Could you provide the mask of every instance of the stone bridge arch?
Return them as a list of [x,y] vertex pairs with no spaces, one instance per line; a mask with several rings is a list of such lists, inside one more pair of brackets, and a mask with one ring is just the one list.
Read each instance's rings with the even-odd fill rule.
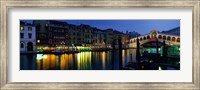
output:
[[[157,39],[159,41],[157,42],[163,43],[164,41],[163,39],[162,39],[150,38],[152,39],[148,39],[140,41],[140,45],[141,45],[152,42],[156,42]],[[165,44],[169,45],[170,43],[169,42],[165,40],[165,42]]]
[[165,34],[163,34],[155,30],[152,30],[151,32],[145,35],[137,37],[130,39],[130,43],[129,46],[132,47],[136,47],[136,42],[138,37],[140,44],[140,45],[151,42],[156,42],[156,39],[158,39],[158,42],[164,43],[162,42],[165,41],[165,44],[170,45],[175,45],[179,46],[180,44],[180,40],[181,42],[180,37],[180,36],[171,35]]

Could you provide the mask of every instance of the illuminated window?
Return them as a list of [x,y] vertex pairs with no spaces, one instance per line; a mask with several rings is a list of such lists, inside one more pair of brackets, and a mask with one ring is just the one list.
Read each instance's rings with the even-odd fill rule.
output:
[[152,33],[152,38],[157,38],[157,33],[155,32]]
[[37,40],[37,43],[40,43],[40,40]]
[[61,44],[65,44],[64,40],[63,42],[62,40]]
[[32,31],[32,27],[28,27],[28,31]]
[[25,29],[24,28],[22,25],[20,28],[21,31]]

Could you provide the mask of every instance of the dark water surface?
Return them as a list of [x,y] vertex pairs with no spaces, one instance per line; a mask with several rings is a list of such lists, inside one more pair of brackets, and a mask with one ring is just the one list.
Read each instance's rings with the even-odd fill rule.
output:
[[[114,64],[114,69],[117,70],[119,69],[119,53],[117,50],[114,54],[114,62],[112,62],[112,52],[110,51],[104,51],[102,52],[83,52],[72,54],[21,54],[20,57],[20,70],[112,70],[112,68]],[[122,50],[122,61],[123,67],[129,62],[136,62],[135,58],[136,54],[136,50],[134,49],[129,49],[125,50]]]

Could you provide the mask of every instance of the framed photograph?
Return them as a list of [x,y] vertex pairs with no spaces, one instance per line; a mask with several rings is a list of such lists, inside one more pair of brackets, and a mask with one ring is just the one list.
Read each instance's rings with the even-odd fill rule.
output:
[[0,49],[0,60],[1,90],[18,89],[23,89],[27,90],[32,89],[143,89],[167,89],[171,90],[176,89],[183,89],[200,90],[199,73],[200,69],[199,54],[199,23],[200,0],[164,0],[160,1],[156,0],[146,0],[142,1],[136,0],[131,1],[129,0],[86,0],[88,1],[78,0],[74,1],[68,0],[35,0],[31,1],[17,0],[2,0],[0,3],[1,9]]

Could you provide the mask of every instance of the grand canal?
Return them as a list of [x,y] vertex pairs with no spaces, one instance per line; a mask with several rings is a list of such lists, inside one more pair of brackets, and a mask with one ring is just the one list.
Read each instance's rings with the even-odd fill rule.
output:
[[[71,54],[21,54],[20,57],[20,70],[110,70],[114,69],[115,70],[119,70],[119,53],[117,50],[114,54],[114,62],[112,62],[112,53],[111,51],[93,52],[90,51],[86,52],[82,52]],[[136,62],[136,58],[135,60],[136,54],[136,49],[129,49],[125,50],[122,50],[122,61],[123,67],[129,62]]]

